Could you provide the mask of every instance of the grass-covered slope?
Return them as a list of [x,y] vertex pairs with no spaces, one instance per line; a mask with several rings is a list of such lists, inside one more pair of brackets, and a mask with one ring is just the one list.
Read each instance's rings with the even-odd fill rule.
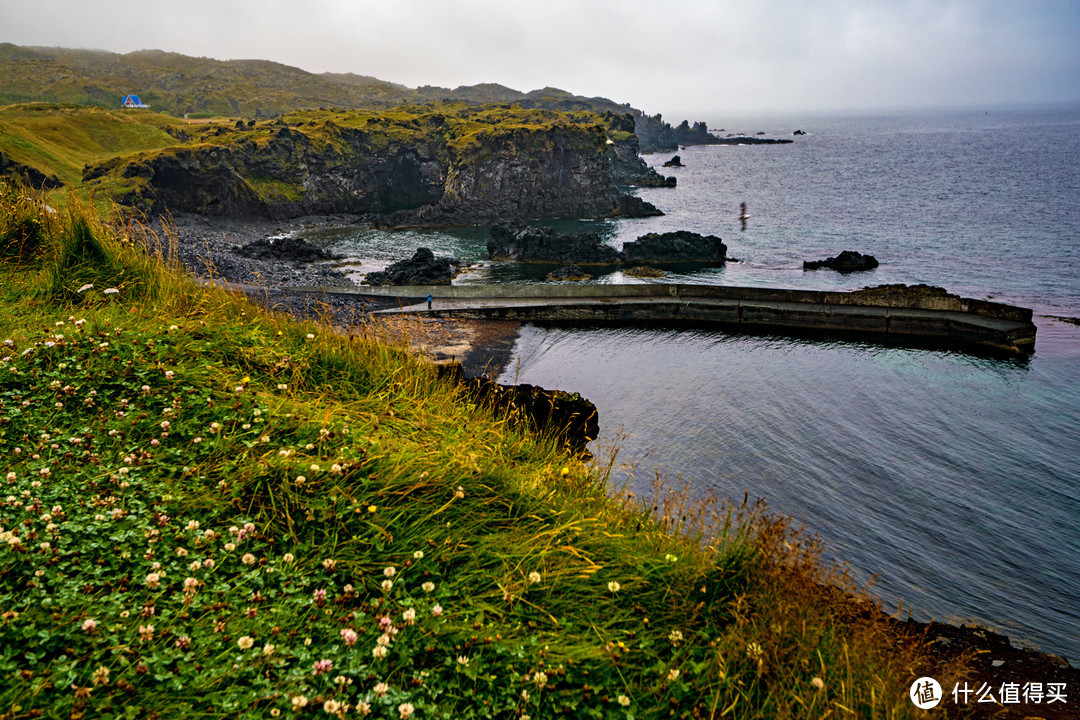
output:
[[418,102],[457,101],[488,103],[518,102],[551,109],[625,113],[631,108],[603,98],[584,98],[551,87],[524,93],[495,84],[483,84],[452,89],[428,86],[417,89],[363,75],[326,73],[316,74],[268,60],[218,60],[155,50],[118,54],[101,51],[19,46],[0,42],[0,104],[40,101],[118,108],[124,95],[135,94],[153,109],[175,115],[249,117],[270,117],[303,109],[323,108],[382,108]]
[[692,531],[694,513],[662,494],[668,519],[610,500],[603,473],[475,406],[420,361],[375,340],[267,314],[242,298],[194,284],[77,208],[58,215],[22,192],[5,186],[0,203],[0,715],[6,718],[370,717],[387,718],[667,718],[909,717],[918,712],[906,697],[920,660],[912,651],[894,646],[875,614],[825,588],[813,553],[780,522],[749,513],[720,513],[713,537]]

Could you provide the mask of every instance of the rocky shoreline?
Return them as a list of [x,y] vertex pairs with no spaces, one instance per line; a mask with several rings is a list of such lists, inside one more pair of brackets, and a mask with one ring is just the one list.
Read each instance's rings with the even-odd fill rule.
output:
[[[399,304],[394,298],[357,295],[326,295],[286,290],[291,286],[354,286],[347,276],[332,267],[332,261],[294,262],[267,257],[243,257],[233,251],[260,240],[289,234],[302,235],[305,229],[353,224],[354,217],[339,215],[309,216],[286,221],[244,220],[181,214],[147,228],[150,241],[166,248],[194,275],[244,286],[249,295],[270,309],[302,318],[328,320],[343,330],[361,328],[405,345],[436,362],[450,363],[467,377],[495,379],[503,372],[510,358],[519,327],[517,322],[414,318],[372,319],[370,312]],[[899,635],[924,644],[942,669],[960,658],[968,659],[968,686],[974,691],[986,684],[998,702],[977,703],[974,692],[968,703],[957,708],[960,717],[1006,720],[1034,717],[1055,720],[1080,717],[1080,671],[1059,655],[1013,646],[1007,637],[986,629],[943,623],[893,619],[889,620]],[[1001,687],[1024,687],[1026,683],[1066,683],[1067,703],[1000,703]],[[946,705],[952,703],[952,687],[944,689]]]

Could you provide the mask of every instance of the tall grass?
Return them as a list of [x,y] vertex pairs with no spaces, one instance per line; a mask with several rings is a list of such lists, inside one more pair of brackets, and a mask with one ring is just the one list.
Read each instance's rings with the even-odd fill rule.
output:
[[0,278],[0,435],[4,500],[0,501],[0,710],[3,717],[233,717],[359,715],[392,718],[730,718],[913,717],[907,687],[926,665],[917,648],[900,642],[844,578],[823,568],[815,545],[761,508],[720,502],[691,505],[667,487],[647,502],[614,500],[603,468],[563,455],[555,439],[530,435],[488,409],[476,407],[404,348],[267,313],[242,297],[195,284],[169,265],[168,251],[145,252],[129,231],[106,228],[85,210],[55,216],[5,190],[0,237],[34,227],[33,253],[6,254]]

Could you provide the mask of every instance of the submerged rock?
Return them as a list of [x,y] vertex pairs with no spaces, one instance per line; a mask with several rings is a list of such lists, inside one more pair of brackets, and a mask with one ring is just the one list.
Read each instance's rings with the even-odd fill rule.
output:
[[804,261],[803,266],[804,270],[814,270],[822,268],[832,269],[841,272],[850,272],[868,270],[876,268],[879,264],[876,258],[871,255],[864,255],[856,251],[846,250],[837,255],[824,260],[812,261]]
[[364,280],[371,285],[432,285],[449,284],[462,262],[452,257],[437,258],[429,248],[420,247],[411,258],[395,262],[385,270],[368,273]]
[[581,281],[589,279],[593,277],[576,265],[569,265],[558,268],[547,275],[547,279],[557,281]]
[[682,167],[684,166],[679,155],[675,155],[670,159],[663,163],[663,167]]

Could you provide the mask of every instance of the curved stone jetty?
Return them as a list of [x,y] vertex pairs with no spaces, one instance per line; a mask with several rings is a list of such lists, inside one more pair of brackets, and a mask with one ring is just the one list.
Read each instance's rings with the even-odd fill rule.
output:
[[1023,355],[1034,351],[1036,331],[1031,309],[962,297],[928,286],[890,285],[848,292],[651,283],[619,285],[478,285],[377,288],[293,288],[310,292],[391,296],[405,299],[435,297],[430,311],[425,301],[379,312],[500,319],[554,323],[650,325],[656,327],[718,327],[729,330],[859,337],[910,345],[932,344],[988,352]]

